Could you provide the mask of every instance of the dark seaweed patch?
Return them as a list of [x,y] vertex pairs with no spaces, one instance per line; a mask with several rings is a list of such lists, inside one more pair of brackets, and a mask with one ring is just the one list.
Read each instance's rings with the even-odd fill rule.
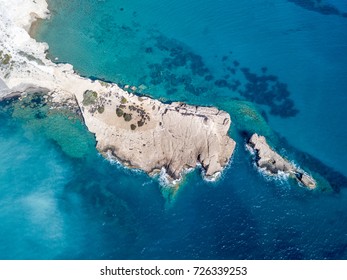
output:
[[163,85],[167,91],[168,94],[172,94],[176,92],[178,86],[182,86],[188,92],[192,94],[197,95],[207,92],[207,87],[201,85],[197,82],[193,83],[193,77],[200,77],[207,81],[212,81],[213,77],[210,73],[209,69],[206,67],[201,56],[194,53],[175,40],[166,38],[165,36],[159,36],[155,38],[156,42],[154,47],[165,54],[165,58],[158,63],[152,63],[148,65],[150,79],[149,82],[153,85]]
[[290,99],[290,93],[286,84],[279,81],[277,76],[271,75],[264,75],[265,69],[263,66],[262,70],[263,74],[259,75],[251,72],[249,68],[240,68],[246,80],[246,84],[238,91],[243,97],[252,102],[263,105],[266,105],[270,107],[270,114],[276,115],[282,117],[289,117],[294,116],[299,112],[295,107],[293,100]]
[[211,74],[207,75],[206,74],[205,79],[206,81],[210,81],[214,79],[213,75],[209,75]]
[[[232,52],[222,56],[217,56],[222,64],[219,73],[213,73],[206,65],[202,57],[180,42],[155,32],[151,34],[142,49],[146,62],[147,68],[143,75],[135,82],[131,82],[126,84],[140,84],[155,88],[158,87],[165,90],[167,94],[172,96],[182,90],[191,95],[200,96],[210,94],[218,95],[218,90],[222,91],[231,92],[235,98],[237,94],[244,99],[259,104],[270,107],[269,113],[275,115],[282,117],[286,117],[295,116],[298,112],[293,101],[290,98],[290,93],[286,84],[280,81],[277,76],[269,74],[266,66],[261,67],[260,74],[251,69],[243,66],[232,54]],[[129,30],[125,26],[121,26],[122,30]],[[122,88],[122,80],[117,82]],[[89,77],[94,81],[97,77]]]
[[151,47],[147,47],[146,49],[145,47],[145,52],[148,53],[152,53],[153,52],[153,48]]
[[326,165],[321,161],[313,156],[305,152],[303,152],[292,146],[288,142],[285,137],[279,137],[282,147],[286,150],[294,152],[294,157],[301,165],[306,167],[313,171],[315,171],[325,178],[330,184],[335,192],[339,192],[341,188],[347,188],[347,177],[342,174],[331,167]]
[[218,87],[222,88],[223,87],[228,87],[229,84],[228,84],[227,80],[221,79],[220,80],[216,80],[214,84]]
[[44,119],[46,117],[46,113],[40,110],[35,113],[35,118],[38,119]]
[[346,17],[346,13],[343,13],[340,11],[335,7],[328,3],[324,3],[324,1],[320,0],[289,0],[287,1],[295,4],[305,9],[312,11],[317,12],[324,15],[338,15],[344,17]]

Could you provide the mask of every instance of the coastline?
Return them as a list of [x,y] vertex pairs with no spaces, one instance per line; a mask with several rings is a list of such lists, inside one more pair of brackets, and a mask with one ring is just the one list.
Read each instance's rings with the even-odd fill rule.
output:
[[[96,80],[92,80],[78,76],[74,71],[72,65],[66,64],[56,64],[46,58],[45,54],[48,48],[47,43],[39,43],[29,35],[35,33],[38,21],[48,18],[50,13],[46,1],[41,0],[34,3],[23,2],[28,6],[22,5],[19,11],[8,6],[7,26],[1,29],[4,38],[9,31],[14,35],[4,42],[4,48],[11,58],[10,62],[3,66],[1,73],[10,92],[18,95],[30,91],[45,91],[51,96],[54,103],[61,104],[75,104],[79,107],[87,128],[95,135],[99,152],[106,156],[109,150],[126,166],[140,169],[151,175],[158,173],[164,166],[167,171],[167,176],[170,182],[174,182],[181,177],[186,169],[195,168],[198,162],[202,165],[207,178],[213,178],[215,174],[219,174],[228,163],[233,152],[236,144],[228,135],[231,120],[228,114],[215,108],[192,106],[181,103],[164,104],[159,101],[146,97],[139,97],[123,90],[116,85]],[[116,116],[115,107],[119,112]]]
[[[128,57],[129,72],[123,72],[116,62],[132,52],[108,43],[113,37],[117,43],[123,37],[121,47],[127,42],[139,43],[139,38],[127,39],[126,33],[116,28],[107,33],[103,27],[127,23],[119,15],[132,20],[131,11],[148,6],[147,2],[88,1],[50,1],[51,17],[47,21],[37,20],[40,24],[36,38],[40,42],[47,42],[50,48],[44,55],[55,64],[71,63],[84,77],[72,80],[88,87],[89,92],[82,92],[82,101],[75,101],[75,95],[63,90],[71,76],[68,72],[63,75],[60,66],[48,67],[40,64],[41,56],[36,54],[36,49],[27,47],[32,41],[18,42],[19,47],[13,50],[14,75],[6,78],[20,96],[0,101],[0,148],[2,152],[0,173],[2,226],[3,235],[0,243],[2,259],[102,259],[106,260],[167,259],[281,259],[345,259],[347,255],[344,245],[347,230],[346,195],[347,178],[336,172],[336,166],[343,168],[338,161],[329,161],[337,152],[345,149],[344,142],[331,141],[331,129],[337,129],[342,136],[346,134],[342,122],[338,127],[328,113],[335,110],[337,118],[339,107],[332,106],[340,89],[330,77],[337,72],[333,61],[318,61],[315,70],[327,76],[331,91],[316,91],[315,87],[324,83],[301,74],[308,69],[299,67],[297,75],[290,76],[293,65],[284,63],[292,45],[283,46],[280,50],[283,55],[275,58],[276,62],[256,43],[270,42],[269,49],[274,51],[279,34],[275,32],[244,48],[244,54],[252,57],[257,49],[264,57],[249,64],[233,47],[245,33],[252,42],[254,26],[245,26],[228,37],[219,29],[212,36],[222,36],[233,51],[225,65],[231,65],[235,58],[241,66],[249,67],[251,73],[261,73],[256,66],[259,62],[269,68],[263,76],[278,75],[280,81],[287,83],[291,98],[300,110],[297,116],[278,122],[288,124],[278,131],[277,117],[271,114],[267,105],[258,106],[254,101],[232,100],[233,91],[227,91],[196,95],[182,91],[171,93],[162,90],[152,91],[150,68],[139,67],[138,60]],[[196,118],[183,114],[197,114],[195,108],[169,104],[174,100],[183,100],[199,105],[208,104],[228,113],[231,125],[227,133],[236,143],[233,153],[216,180],[206,176],[202,164],[191,161],[196,167],[184,167],[180,179],[170,179],[167,168],[163,166],[155,175],[134,166],[136,162],[119,161],[114,157],[106,158],[96,146],[104,147],[103,138],[120,138],[112,143],[115,155],[125,159],[119,147],[133,159],[146,151],[135,143],[147,144],[146,139],[137,137],[149,131],[155,132],[156,123],[160,129],[148,141],[179,136],[179,140],[170,142],[184,145],[185,132],[195,132],[188,126],[180,126],[183,118]],[[310,25],[304,30],[283,35],[299,46],[305,43],[299,39],[303,33],[313,40],[320,35],[327,40],[321,23],[314,24],[314,15],[328,25],[329,20],[337,23],[341,20],[304,11],[303,16],[297,8],[292,11],[282,2],[274,7],[265,7],[260,3],[229,3],[225,0],[219,6],[226,9],[234,4],[238,9],[229,12],[230,18],[221,16],[225,12],[210,14],[220,22],[231,23],[241,19],[253,23],[251,14],[239,14],[240,9],[249,10],[253,4],[261,15],[263,9],[267,9],[265,16],[277,11],[290,20],[296,16]],[[170,42],[164,45],[170,49],[162,54],[156,46],[170,34],[163,30],[164,39],[149,41],[140,49],[146,61],[163,61],[170,50],[187,43],[177,36],[178,43]],[[208,64],[207,50],[193,41],[185,46],[191,48],[191,55],[201,55],[204,63],[216,78],[222,52],[218,44],[215,49],[218,56],[215,64]],[[37,85],[33,80],[30,88],[24,75],[30,77],[26,70],[32,71],[32,77],[39,77],[40,71],[49,78],[54,74],[57,88],[44,89],[45,93],[34,92]],[[278,26],[272,17],[261,17],[258,28],[267,32],[285,30],[285,25]],[[328,95],[332,103],[325,102],[318,108],[321,113],[314,124],[309,117],[311,100],[323,99]],[[326,46],[308,45],[297,54],[312,53],[312,59],[322,57],[312,51],[336,49],[331,43]],[[311,189],[300,182],[292,168],[311,176],[316,182],[316,188]],[[139,23],[137,34],[142,36],[148,29],[141,17],[148,16],[159,22],[154,14],[141,11],[136,19]],[[97,137],[89,131],[82,116],[82,108],[87,121],[102,125]],[[112,80],[133,82],[119,83],[119,88],[134,92],[133,96],[123,95],[127,100],[117,98],[118,91]],[[254,133],[264,138],[262,149],[248,145]],[[169,4],[182,10],[193,4],[199,6],[198,1],[188,3],[182,1]],[[89,3],[92,7],[91,13],[80,15],[76,7]],[[196,120],[203,130],[216,123],[211,119],[206,125],[202,117]],[[9,90],[1,80],[5,79],[0,57],[0,89]],[[141,127],[141,105],[150,119]],[[326,153],[318,142],[338,145]],[[161,95],[167,106],[158,110],[156,101]],[[164,69],[171,75],[179,76],[180,68]],[[149,98],[139,102],[137,92],[147,93]],[[281,65],[288,71],[288,76],[272,68]],[[168,127],[168,116],[173,116],[177,127]],[[136,79],[141,73],[148,76],[145,84]],[[129,89],[134,85],[138,88],[140,84],[148,87],[142,91]],[[127,76],[133,71],[139,73],[122,80],[116,75]],[[193,19],[200,10],[187,10]],[[124,113],[132,113],[132,119],[125,122]],[[162,150],[166,150],[165,142],[155,143]],[[84,42],[98,42],[100,54],[93,45]],[[153,47],[153,54],[145,53],[145,47]],[[118,11],[112,19],[110,5]],[[299,94],[308,106],[302,109]],[[124,110],[121,117],[114,113],[118,108]],[[274,171],[281,168],[280,163],[290,172]],[[181,27],[184,23],[176,21],[174,28]],[[24,66],[22,75],[17,68],[18,64]],[[305,131],[313,134],[309,139],[305,138]],[[330,33],[343,32],[343,26]],[[191,21],[192,28],[202,21]],[[1,52],[6,44],[0,39]],[[105,79],[100,88],[98,77]],[[107,70],[114,69],[115,79]],[[189,71],[193,86],[195,76]],[[110,66],[103,68],[104,61],[108,61]],[[95,19],[88,26],[88,17]],[[105,43],[95,39],[98,34]],[[199,35],[191,31],[190,38]],[[51,85],[40,80],[39,85]],[[322,129],[317,134],[315,124]],[[210,23],[212,19],[205,17],[206,23]],[[117,4],[125,8],[122,13]],[[0,38],[3,25],[0,21]],[[161,85],[166,85],[164,76]],[[171,130],[174,134],[163,134]],[[296,145],[298,138],[302,145]],[[90,60],[80,58],[90,56]],[[115,123],[119,129],[113,130]],[[96,80],[90,83],[83,80]],[[293,81],[302,80],[302,84]]]
[[[13,28],[13,38],[9,37],[9,42],[5,42],[5,47],[11,54],[11,60],[7,68],[1,69],[0,73],[4,78],[4,84],[9,87],[4,91],[0,91],[0,99],[10,96],[39,91],[44,92],[50,96],[54,105],[78,108],[86,126],[90,132],[94,134],[97,142],[96,149],[106,158],[110,158],[119,162],[125,167],[142,170],[151,176],[155,176],[164,170],[168,182],[173,185],[180,183],[186,171],[201,166],[203,177],[209,181],[215,181],[220,177],[222,172],[229,164],[235,149],[236,143],[228,134],[231,122],[230,114],[214,107],[191,106],[180,102],[176,102],[167,104],[148,97],[140,97],[121,88],[116,84],[79,76],[70,64],[56,64],[45,57],[49,46],[45,43],[39,43],[33,38],[38,26],[42,20],[49,18],[50,14],[46,0],[40,0],[19,11],[10,12],[7,21],[8,27]],[[303,185],[309,189],[316,189],[316,181],[308,175],[309,180]],[[27,15],[22,21],[18,23],[16,17],[20,17],[23,13]],[[5,28],[1,28],[1,33],[10,32]],[[307,175],[304,171],[300,171],[298,176]],[[283,171],[279,167],[278,172]]]

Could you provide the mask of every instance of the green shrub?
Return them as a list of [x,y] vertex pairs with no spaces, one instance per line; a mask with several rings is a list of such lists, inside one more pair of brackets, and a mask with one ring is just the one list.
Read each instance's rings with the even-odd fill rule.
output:
[[132,115],[130,114],[124,113],[124,115],[123,116],[125,121],[127,121],[127,122],[132,120]]
[[100,84],[104,87],[108,88],[110,85],[110,84],[101,80],[99,80]]
[[127,100],[123,95],[121,99],[121,104],[123,104],[127,103]]
[[144,121],[142,120],[141,120],[137,122],[138,126],[140,127],[144,125]]
[[124,113],[122,109],[118,108],[116,109],[116,113],[118,117],[122,117]]
[[88,90],[84,92],[83,96],[83,100],[82,102],[84,106],[93,105],[95,104],[98,96],[97,92],[90,90]]
[[97,110],[99,114],[102,114],[103,113],[105,109],[104,106],[99,106]]
[[135,130],[136,129],[136,125],[132,124],[131,124],[130,128],[131,126],[131,130]]
[[2,63],[5,65],[9,64],[10,61],[12,57],[10,56],[12,55],[6,54],[5,53],[2,59]]

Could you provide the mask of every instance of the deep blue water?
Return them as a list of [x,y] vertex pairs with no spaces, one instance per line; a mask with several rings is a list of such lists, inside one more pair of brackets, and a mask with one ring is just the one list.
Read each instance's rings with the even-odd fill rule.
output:
[[[343,15],[347,8],[343,1],[324,1],[307,6],[300,1],[270,1],[266,0],[242,1],[165,1],[79,0],[69,1],[55,0],[49,2],[53,18],[41,24],[36,37],[50,44],[49,56],[59,62],[70,62],[81,75],[137,86],[140,93],[167,100],[179,100],[195,104],[219,106],[230,113],[235,123],[230,133],[239,143],[232,162],[217,183],[203,182],[199,169],[189,174],[177,193],[169,199],[157,180],[110,163],[97,155],[93,138],[80,123],[58,115],[38,119],[31,109],[22,110],[19,103],[13,111],[1,110],[0,145],[0,211],[1,223],[0,258],[7,259],[328,259],[347,259],[347,194],[345,153],[347,149],[345,117],[347,81],[347,18]],[[257,131],[263,134],[291,159],[328,179],[335,190],[310,192],[292,182],[271,180],[258,173],[244,147],[243,131]],[[248,122],[247,114],[257,115],[257,122]],[[252,103],[234,103],[233,97]]]

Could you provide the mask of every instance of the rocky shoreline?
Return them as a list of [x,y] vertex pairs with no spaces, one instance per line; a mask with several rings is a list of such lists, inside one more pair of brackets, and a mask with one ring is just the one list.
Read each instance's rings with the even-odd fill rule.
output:
[[153,176],[165,169],[167,179],[171,182],[179,181],[186,169],[195,168],[199,163],[204,170],[205,177],[211,179],[216,178],[228,163],[235,147],[235,142],[227,135],[231,122],[230,118],[227,113],[214,108],[191,106],[180,103],[164,104],[148,97],[139,97],[120,88],[115,84],[84,78],[77,75],[70,64],[56,64],[47,59],[45,55],[48,48],[47,44],[37,42],[29,36],[28,32],[32,23],[39,18],[43,19],[49,17],[49,12],[46,1],[42,0],[32,1],[16,0],[16,3],[0,0],[0,37],[4,39],[0,44],[0,71],[1,83],[0,100],[14,96],[32,92],[44,92],[49,96],[52,103],[59,107],[67,104],[71,107],[78,106],[87,127],[96,137],[98,151],[106,157],[111,157],[118,160],[127,167],[140,169]]
[[186,169],[195,168],[197,164],[201,164],[204,169],[206,178],[212,178],[218,175],[227,164],[235,148],[235,143],[227,134],[231,122],[228,114],[215,108],[192,106],[181,103],[164,104],[156,100],[146,97],[141,97],[124,92],[112,93],[112,89],[106,87],[103,92],[89,91],[85,92],[82,100],[78,100],[84,118],[89,130],[95,134],[97,142],[97,149],[106,157],[110,157],[118,160],[128,167],[140,169],[151,175],[159,174],[164,167],[169,181],[179,180]]
[[[125,166],[142,170],[151,176],[164,173],[168,182],[172,184],[180,181],[187,170],[201,166],[206,179],[215,180],[227,165],[235,149],[236,142],[228,136],[231,120],[228,113],[213,107],[192,106],[178,102],[166,104],[152,98],[134,95],[135,87],[125,86],[131,90],[122,89],[118,85],[98,80],[81,77],[74,72],[72,65],[66,64],[56,64],[46,58],[48,44],[36,42],[28,33],[35,20],[49,18],[49,10],[45,0],[28,1],[24,0],[16,0],[9,3],[4,0],[0,0],[0,80],[0,100],[37,92],[44,93],[53,109],[67,109],[82,118],[89,131],[95,135],[98,151],[106,158],[119,161]],[[275,176],[282,172],[294,178],[301,184],[309,189],[317,188],[315,180],[305,172],[296,167],[273,150],[267,143],[264,137],[254,134],[248,142],[248,147],[257,155],[256,159],[257,167],[269,174]]]
[[304,186],[310,189],[316,189],[317,184],[313,178],[304,171],[297,167],[274,151],[268,144],[265,137],[261,136],[257,134],[253,134],[247,143],[247,147],[256,154],[256,159],[255,159],[257,166],[267,174],[273,176],[277,176],[281,173],[295,179]]

